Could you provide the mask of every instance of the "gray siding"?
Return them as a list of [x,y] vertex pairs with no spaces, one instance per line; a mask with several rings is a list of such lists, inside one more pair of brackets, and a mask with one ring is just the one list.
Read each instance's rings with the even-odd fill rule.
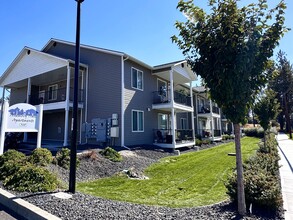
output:
[[[152,110],[152,102],[153,94],[152,92],[157,90],[157,81],[156,77],[152,76],[150,70],[128,60],[125,63],[125,69],[124,73],[125,81],[125,94],[124,98],[125,104],[125,145],[152,144],[153,142],[153,129],[156,129],[158,125],[157,120],[158,111]],[[139,110],[144,112],[144,132],[132,132],[132,110]],[[143,71],[143,91],[138,90],[131,87],[131,68],[133,67],[142,71]],[[150,111],[147,110],[150,109]]]
[[65,117],[65,113],[64,111],[60,112],[52,111],[51,112],[45,111],[43,117],[43,128],[42,137],[43,139],[52,140],[63,140],[64,136],[64,127]]
[[12,88],[11,90],[10,99],[9,104],[10,102],[10,106],[18,103],[26,103],[27,95],[27,87],[23,87],[21,88]]
[[[88,65],[88,77],[89,75],[88,84],[88,98],[87,121],[90,122],[94,118],[110,118],[113,113],[118,113],[119,120],[120,134],[119,136],[121,137],[121,56],[113,55],[91,50],[81,48],[80,55],[80,62]],[[48,53],[64,58],[74,60],[75,49],[73,46],[57,43],[57,45],[49,50]],[[120,138],[115,142],[120,144],[121,142]]]

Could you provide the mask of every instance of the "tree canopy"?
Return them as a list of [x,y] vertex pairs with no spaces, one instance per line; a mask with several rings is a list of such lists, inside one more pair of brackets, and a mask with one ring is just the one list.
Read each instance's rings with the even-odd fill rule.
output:
[[263,129],[266,131],[268,130],[270,125],[270,121],[276,118],[278,113],[279,113],[280,108],[279,110],[280,105],[277,99],[276,98],[276,94],[273,90],[269,89],[268,88],[265,92],[265,93],[255,105],[254,107],[254,111],[257,116],[258,116],[259,122]]
[[[179,31],[179,36],[173,36],[172,39],[181,49],[193,71],[202,77],[207,86],[210,90],[211,98],[215,100],[222,109],[225,115],[234,123],[240,123],[244,121],[248,105],[253,102],[260,87],[264,86],[267,81],[268,72],[265,71],[268,59],[273,55],[273,50],[277,45],[280,38],[287,29],[284,25],[284,12],[286,5],[282,0],[273,10],[268,10],[267,0],[259,0],[258,4],[252,4],[238,9],[237,0],[209,0],[209,5],[212,13],[207,14],[204,10],[194,5],[192,0],[186,2],[182,0],[178,3],[178,9],[185,14],[188,19],[186,22],[176,22],[175,26]],[[274,17],[274,22],[270,24],[267,23]]]

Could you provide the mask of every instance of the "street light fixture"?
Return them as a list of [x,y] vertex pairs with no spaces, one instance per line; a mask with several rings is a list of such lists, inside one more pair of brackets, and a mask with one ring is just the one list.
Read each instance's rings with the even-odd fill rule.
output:
[[69,186],[69,192],[74,193],[75,193],[76,183],[76,165],[77,143],[77,125],[78,103],[78,77],[79,73],[80,51],[80,11],[81,3],[85,0],[75,0],[77,3],[77,11],[76,32],[76,36],[75,57],[75,62],[74,83],[74,92],[73,109],[72,126],[73,124],[72,133],[71,143],[70,160],[70,167]]

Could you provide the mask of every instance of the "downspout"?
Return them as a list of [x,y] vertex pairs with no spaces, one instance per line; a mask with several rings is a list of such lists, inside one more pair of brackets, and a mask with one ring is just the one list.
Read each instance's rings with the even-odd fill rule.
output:
[[124,97],[125,93],[125,79],[124,74],[125,76],[124,66],[124,62],[129,59],[128,55],[124,60],[123,54],[121,57],[121,146],[124,147],[125,125],[124,126],[125,109]]
[[[84,110],[85,123],[87,123],[88,111],[88,92],[89,78],[89,74],[88,67],[87,65],[86,72],[86,77],[85,84],[86,82],[85,89],[85,112]],[[86,143],[88,143],[88,140],[86,136]]]

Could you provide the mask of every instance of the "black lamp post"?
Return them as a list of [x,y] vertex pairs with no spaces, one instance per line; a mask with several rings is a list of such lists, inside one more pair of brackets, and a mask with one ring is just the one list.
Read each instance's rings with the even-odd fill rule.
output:
[[72,126],[73,124],[72,133],[71,143],[70,160],[70,168],[69,187],[69,192],[74,193],[75,193],[76,183],[76,165],[77,143],[77,126],[78,104],[78,79],[79,73],[80,51],[80,11],[81,3],[85,0],[75,0],[77,3],[77,11],[76,32],[76,37],[75,58],[75,62],[74,83],[74,92],[73,109]]

